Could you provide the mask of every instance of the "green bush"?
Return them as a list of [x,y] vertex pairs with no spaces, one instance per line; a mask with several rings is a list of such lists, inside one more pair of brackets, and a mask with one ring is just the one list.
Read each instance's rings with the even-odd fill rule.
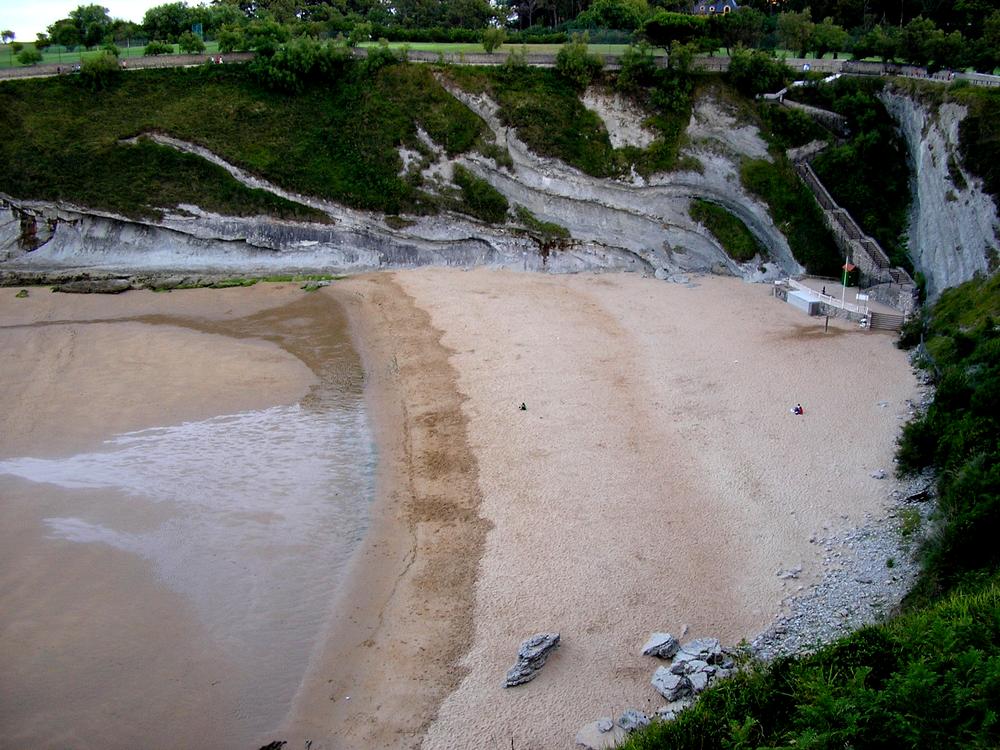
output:
[[218,49],[220,53],[229,53],[243,49],[245,45],[242,30],[237,27],[231,26],[224,26],[219,32],[217,36]]
[[156,56],[166,54],[173,54],[174,50],[173,45],[163,42],[154,40],[149,42],[144,49],[144,56]]
[[463,212],[489,223],[501,223],[505,221],[509,205],[505,197],[484,180],[475,176],[464,167],[456,164],[454,171],[454,181],[462,191],[462,201],[458,208]]
[[503,45],[506,39],[506,30],[503,28],[493,27],[489,27],[482,32],[482,44],[485,51],[490,54]]
[[19,53],[17,57],[20,64],[28,66],[40,63],[43,59],[42,53],[33,48],[26,48]]
[[617,88],[626,92],[635,93],[652,84],[657,70],[651,45],[645,40],[636,45],[629,45],[621,56],[620,63],[620,68],[616,81]]
[[791,78],[791,72],[784,62],[763,51],[738,48],[733,51],[726,76],[729,82],[744,95],[752,98],[764,93],[774,93],[783,88]]
[[190,31],[186,31],[178,37],[178,46],[181,52],[189,54],[196,54],[204,52],[206,47],[202,39]]
[[589,36],[585,31],[583,34],[573,34],[572,39],[561,47],[556,58],[556,70],[560,75],[579,91],[584,90],[599,73],[603,67],[603,59],[598,55],[590,54],[588,50]]
[[365,22],[358,22],[351,29],[348,38],[348,43],[350,47],[354,48],[359,46],[362,42],[366,42],[370,40],[372,36],[373,30],[372,24]]
[[728,255],[738,262],[749,262],[758,255],[766,254],[764,249],[743,222],[724,208],[708,201],[696,199],[689,205],[689,213],[694,220],[704,225],[719,242]]
[[399,145],[416,150],[424,147],[416,131],[421,127],[452,156],[473,149],[486,131],[484,122],[443,89],[428,66],[390,65],[370,77],[358,63],[348,62],[341,75],[306,83],[300,95],[263,87],[247,67],[234,65],[134,71],[122,76],[116,85],[96,96],[70,77],[12,81],[0,86],[0,130],[10,136],[0,139],[0,191],[26,199],[60,200],[134,216],[155,216],[160,209],[187,202],[226,214],[269,213],[257,198],[257,206],[214,171],[198,171],[190,163],[161,152],[122,145],[120,141],[151,129],[203,145],[229,162],[291,191],[390,214],[434,212],[438,208],[420,187],[400,176]]
[[562,240],[570,238],[570,233],[568,229],[554,222],[543,222],[536,217],[525,206],[515,205],[515,214],[517,218],[528,230],[537,235],[544,245],[557,240]]
[[734,748],[915,748],[957,747],[984,750],[1000,745],[1000,723],[997,719],[997,690],[1000,685],[1000,616],[1000,586],[994,578],[967,592],[955,594],[923,611],[912,612],[883,625],[864,628],[815,653],[800,659],[779,659],[769,665],[755,665],[701,694],[697,703],[672,722],[657,722],[633,734],[622,746],[623,750],[728,750]]
[[121,75],[120,64],[116,57],[107,52],[102,52],[95,56],[84,59],[81,64],[80,75],[81,82],[91,90],[96,91],[110,88],[118,81]]

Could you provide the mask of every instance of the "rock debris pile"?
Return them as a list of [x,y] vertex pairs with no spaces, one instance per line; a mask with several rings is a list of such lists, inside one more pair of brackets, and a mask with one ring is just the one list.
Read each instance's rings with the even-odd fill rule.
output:
[[[814,534],[809,541],[822,549],[822,579],[808,588],[802,588],[783,601],[784,611],[768,628],[752,641],[751,650],[755,656],[767,660],[780,656],[811,652],[863,626],[882,621],[895,610],[916,581],[920,569],[913,553],[919,545],[919,529],[928,529],[933,497],[932,485],[928,477],[919,477],[891,491],[890,498],[896,505],[887,517],[874,518],[869,515],[860,527],[837,533]],[[777,574],[784,578],[796,578],[799,571],[781,571]]]

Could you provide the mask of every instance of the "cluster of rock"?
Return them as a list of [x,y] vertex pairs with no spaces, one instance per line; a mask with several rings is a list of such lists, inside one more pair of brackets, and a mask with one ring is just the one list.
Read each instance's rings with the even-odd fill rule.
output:
[[658,711],[660,718],[670,719],[693,702],[694,698],[715,680],[729,676],[734,671],[736,666],[731,654],[723,649],[717,638],[700,638],[681,645],[670,634],[663,633],[653,635],[644,648],[643,653],[663,659],[672,658],[672,665],[658,667],[650,683],[669,703]]
[[643,655],[671,661],[671,665],[658,667],[650,683],[668,701],[653,717],[634,709],[626,709],[617,720],[605,717],[584,725],[575,737],[577,746],[594,750],[603,750],[616,747],[632,732],[650,724],[653,718],[666,721],[672,720],[682,711],[692,705],[698,694],[704,690],[714,681],[728,676],[735,671],[736,665],[731,653],[722,647],[718,639],[712,638],[695,639],[683,644],[669,633],[653,633],[642,648]]
[[512,687],[526,683],[534,679],[539,671],[545,663],[551,651],[558,646],[561,636],[557,633],[539,633],[522,642],[519,648],[517,662],[507,671],[504,687]]

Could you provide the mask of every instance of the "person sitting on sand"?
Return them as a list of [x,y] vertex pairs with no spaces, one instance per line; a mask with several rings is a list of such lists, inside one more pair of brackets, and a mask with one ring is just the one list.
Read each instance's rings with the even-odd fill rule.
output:
[[797,415],[802,415],[804,414],[804,410],[801,404],[795,404],[797,405],[793,408],[793,412]]

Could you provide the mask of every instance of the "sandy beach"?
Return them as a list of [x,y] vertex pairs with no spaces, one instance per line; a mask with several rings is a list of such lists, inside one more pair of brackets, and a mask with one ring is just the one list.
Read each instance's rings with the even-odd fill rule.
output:
[[[338,286],[359,330],[379,425],[381,522],[375,526],[350,580],[351,616],[336,623],[281,737],[329,748],[396,747],[459,748],[482,746],[542,748],[570,747],[580,725],[628,707],[651,710],[662,703],[648,683],[656,665],[637,653],[650,631],[718,637],[730,645],[752,637],[780,611],[782,599],[818,575],[817,551],[808,538],[817,531],[850,527],[883,510],[888,486],[869,477],[873,469],[891,466],[894,440],[916,386],[905,356],[886,337],[833,321],[830,330],[770,296],[769,287],[720,278],[698,278],[694,289],[628,275],[538,276],[488,270],[427,270],[351,279]],[[534,683],[508,691],[500,685],[522,639],[549,629],[562,633],[563,644]],[[800,580],[780,579],[778,570],[802,565]],[[805,406],[804,418],[789,413],[795,402]]]
[[[770,296],[770,287],[715,277],[696,278],[691,287],[628,275],[547,276],[492,270],[426,269],[351,277],[316,293],[343,310],[365,369],[365,395],[378,448],[375,499],[367,535],[353,559],[288,715],[258,741],[288,740],[288,747],[337,748],[569,748],[580,725],[630,707],[651,711],[663,703],[648,682],[657,665],[637,652],[651,631],[718,637],[730,645],[751,638],[779,613],[782,600],[820,573],[813,533],[855,525],[884,509],[889,483],[870,478],[876,468],[891,470],[894,440],[917,388],[905,354],[894,348],[892,337],[810,318]],[[161,424],[165,413],[190,418],[300,400],[315,381],[317,368],[265,338],[218,336],[211,322],[258,316],[302,297],[295,286],[259,285],[251,290],[197,290],[204,296],[185,300],[185,313],[210,322],[195,332],[163,326],[162,335],[178,337],[156,351],[134,316],[178,315],[177,295],[125,294],[119,322],[78,330],[64,321],[99,319],[108,300],[34,292],[27,301],[0,294],[2,325],[63,321],[59,326],[5,329],[4,395],[2,456],[67,452],[116,432]],[[500,687],[522,640],[539,631],[561,632],[562,644],[536,680],[513,690]],[[83,608],[64,624],[58,643],[36,644],[28,615],[5,630],[5,647],[87,649],[88,613]],[[213,730],[211,712],[235,710],[222,697],[207,713],[189,705],[191,733],[219,747],[248,747]],[[5,577],[1,597],[31,611],[33,589]],[[122,384],[115,379],[114,361],[157,362]],[[151,608],[136,627],[143,637],[161,637]],[[122,697],[122,710],[142,711],[142,692]],[[164,611],[184,619],[184,602],[160,599]],[[184,345],[183,368],[161,355]],[[802,565],[800,580],[781,579],[777,571]],[[192,657],[209,677],[213,653]],[[13,694],[16,675],[3,678],[4,702]],[[151,715],[141,729],[154,736],[159,715]],[[22,528],[37,514],[21,502]],[[181,738],[155,747],[190,747]],[[186,621],[170,628],[182,642]],[[65,680],[87,679],[82,666]],[[805,416],[790,414],[795,402],[805,406]]]

